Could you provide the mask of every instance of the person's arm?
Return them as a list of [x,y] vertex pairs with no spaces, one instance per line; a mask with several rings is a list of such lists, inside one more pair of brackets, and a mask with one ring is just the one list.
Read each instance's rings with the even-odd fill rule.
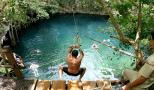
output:
[[122,90],[127,90],[134,87],[139,85],[143,83],[148,79],[143,76],[141,76],[134,81],[127,84],[122,87]]
[[15,61],[17,61],[16,55],[17,54],[13,53],[13,58],[14,56]]
[[71,53],[74,47],[72,46],[71,45],[68,49],[68,53]]
[[83,60],[81,59],[85,56],[84,55],[83,51],[79,48],[80,56],[78,58],[79,60]]
[[16,57],[15,53],[13,53],[13,56]]
[[68,53],[71,53],[74,48],[80,48],[80,45],[73,45],[68,48]]

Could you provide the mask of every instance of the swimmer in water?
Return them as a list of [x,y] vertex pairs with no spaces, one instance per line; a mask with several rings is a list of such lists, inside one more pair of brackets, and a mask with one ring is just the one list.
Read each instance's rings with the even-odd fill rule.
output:
[[21,68],[25,68],[25,66],[22,58],[20,57],[22,56],[20,56],[15,53],[13,53],[13,55],[16,61],[17,65]]
[[30,68],[33,72],[36,77],[39,76],[38,72],[37,68],[38,70],[39,65],[31,63]]
[[99,48],[99,46],[94,42],[91,47],[92,47],[92,49],[98,50]]

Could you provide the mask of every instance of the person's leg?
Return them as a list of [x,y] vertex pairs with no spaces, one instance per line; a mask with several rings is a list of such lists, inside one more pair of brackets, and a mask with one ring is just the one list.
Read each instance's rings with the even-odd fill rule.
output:
[[112,86],[113,85],[118,84],[122,84],[122,81],[120,80],[110,80]]
[[123,73],[123,79],[126,81],[130,80],[129,81],[131,82],[135,80],[137,78],[138,72],[133,70],[126,69]]
[[63,69],[62,65],[60,65],[59,68],[59,79],[62,79]]
[[81,79],[85,73],[86,69],[87,68],[81,68],[81,70],[82,70],[80,74],[79,81],[81,81]]

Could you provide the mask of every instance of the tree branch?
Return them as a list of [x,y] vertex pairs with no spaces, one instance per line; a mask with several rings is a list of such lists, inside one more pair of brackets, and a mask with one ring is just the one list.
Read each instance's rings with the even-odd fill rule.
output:
[[[134,46],[135,45],[135,41],[131,39],[127,38],[129,42],[129,44],[132,44]],[[114,38],[119,40],[121,39],[117,36],[114,36],[110,35],[111,38]]]
[[115,28],[116,31],[119,37],[119,40],[123,41],[122,42],[134,45],[134,41],[132,39],[126,38],[122,32],[121,32],[119,23],[117,21],[114,17],[114,16],[110,8],[108,7],[110,6],[107,6],[104,0],[97,0],[98,3],[102,4],[104,12],[105,10],[106,12],[110,17],[112,23]]
[[87,36],[87,38],[89,38],[91,40],[102,44],[113,49],[114,49],[114,50],[126,55],[131,56],[136,58],[136,56],[131,53],[128,52],[118,48],[114,46],[108,44],[104,42],[99,41]]
[[140,20],[142,19],[141,6],[142,4],[140,0],[139,5],[138,18],[138,30],[136,34],[136,37],[135,42],[139,43],[140,36],[141,32],[142,21]]

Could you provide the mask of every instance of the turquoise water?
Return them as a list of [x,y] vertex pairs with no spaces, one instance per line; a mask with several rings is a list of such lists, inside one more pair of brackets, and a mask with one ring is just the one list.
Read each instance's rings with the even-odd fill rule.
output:
[[[23,71],[25,78],[29,78],[50,79],[58,79],[58,68],[59,64],[66,65],[65,60],[65,58],[67,54],[67,50],[69,46],[76,43],[76,38],[77,32],[80,37],[80,41],[81,47],[83,50],[85,54],[81,66],[87,68],[87,70],[83,78],[83,80],[87,80],[108,79],[115,79],[120,77],[121,75],[122,70],[126,68],[130,68],[134,67],[132,63],[133,63],[133,58],[115,51],[108,47],[101,44],[97,42],[92,41],[89,37],[99,41],[107,41],[107,43],[123,49],[130,52],[132,51],[131,47],[127,46],[123,46],[119,41],[109,37],[110,34],[107,32],[111,26],[106,18],[103,16],[82,15],[80,14],[76,15],[73,19],[73,15],[67,14],[69,15],[56,15],[51,18],[52,19],[42,21],[36,24],[31,26],[25,30],[21,37],[17,47],[16,48],[16,53],[17,53],[23,57],[26,67]],[[69,76],[64,73],[63,75],[63,79],[75,79],[79,77],[73,77]],[[92,48],[93,43],[97,44],[99,48],[97,50]],[[104,32],[100,31],[100,29],[104,29]],[[74,19],[76,20],[76,24],[75,26]]]

